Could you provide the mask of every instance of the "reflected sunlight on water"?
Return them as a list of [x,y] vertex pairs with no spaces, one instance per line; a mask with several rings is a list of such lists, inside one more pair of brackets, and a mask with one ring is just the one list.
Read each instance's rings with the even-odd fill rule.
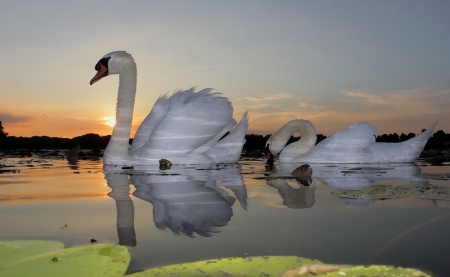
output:
[[66,160],[10,158],[1,160],[5,167],[0,168],[0,239],[47,239],[63,241],[68,246],[90,243],[90,239],[127,245],[133,257],[128,273],[155,266],[232,256],[283,255],[297,255],[321,260],[328,263],[355,264],[376,263],[421,268],[441,276],[450,271],[447,258],[450,254],[450,201],[406,198],[377,200],[339,198],[331,196],[332,191],[347,189],[358,189],[384,184],[398,185],[449,186],[449,180],[436,180],[419,177],[419,173],[448,173],[448,166],[433,166],[420,162],[420,167],[414,165],[362,167],[352,166],[312,166],[312,182],[305,183],[290,176],[291,167],[284,165],[267,173],[263,160],[241,159],[240,166],[204,167],[174,167],[166,172],[153,167],[136,167],[132,170],[117,168],[104,168],[101,161],[81,161],[71,165]]
[[10,203],[36,201],[52,201],[70,199],[89,198],[106,197],[110,190],[107,186],[103,175],[101,162],[90,162],[83,164],[82,170],[76,165],[71,165],[66,161],[60,160],[20,159],[3,159],[2,162],[5,166],[1,172],[0,179],[1,190],[0,201],[3,203]]

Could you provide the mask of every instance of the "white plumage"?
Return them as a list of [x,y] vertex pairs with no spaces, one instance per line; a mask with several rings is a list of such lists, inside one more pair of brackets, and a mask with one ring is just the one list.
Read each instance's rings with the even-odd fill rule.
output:
[[[280,130],[275,133],[267,140],[266,145],[273,155],[280,153],[279,160],[283,163],[351,163],[403,163],[414,162],[420,155],[425,145],[432,134],[433,128],[436,126],[437,122],[425,131],[419,135],[406,141],[397,143],[383,143],[375,141],[376,132],[374,127],[367,123],[355,123],[320,142],[315,147],[316,137],[316,133],[315,128],[311,122],[306,120],[292,120],[284,125]],[[300,140],[283,147],[294,132],[299,132],[302,136]]]
[[[130,134],[136,90],[136,78],[137,74],[136,65],[131,55],[122,50],[105,55],[96,65],[97,75],[91,80],[92,84],[104,77],[113,74],[119,74],[119,87],[116,116],[116,121],[111,138],[104,155],[104,163],[118,165],[151,165],[158,164],[160,159],[167,159],[174,164],[199,164],[222,163],[236,163],[240,157],[245,140],[245,135],[248,125],[247,112],[238,125],[232,117],[233,108],[230,102],[218,92],[212,92],[212,89],[204,89],[196,93],[194,88],[184,91],[176,91],[169,98],[166,94],[158,99],[150,113],[141,124],[130,147],[128,142]],[[219,141],[227,132],[230,132],[226,137]]]

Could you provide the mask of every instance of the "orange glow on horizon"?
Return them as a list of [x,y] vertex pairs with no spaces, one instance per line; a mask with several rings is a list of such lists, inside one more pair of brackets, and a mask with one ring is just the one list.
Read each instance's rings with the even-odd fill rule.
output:
[[[247,134],[259,134],[261,135],[272,134],[288,121],[297,118],[302,118],[311,120],[316,127],[317,133],[329,136],[345,128],[353,123],[365,121],[373,125],[376,129],[378,134],[384,134],[395,133],[399,134],[412,132],[418,134],[422,129],[426,129],[438,119],[439,121],[435,131],[442,130],[449,133],[450,120],[449,113],[428,114],[403,116],[404,115],[397,116],[366,114],[356,114],[337,113],[329,115],[323,115],[317,116],[312,113],[307,117],[305,116],[301,117],[294,113],[267,114],[255,112],[249,112],[250,119]],[[90,133],[97,134],[101,136],[111,135],[113,127],[115,123],[115,117],[98,117],[94,119],[87,117],[82,118],[72,117],[57,117],[45,116],[39,117],[36,116],[26,121],[20,122],[1,122],[5,132],[10,136],[22,137],[43,136],[69,138],[80,136]],[[130,137],[133,138],[138,128],[145,117],[141,116],[137,116],[133,121]],[[235,112],[234,118],[239,121],[242,115],[238,112]]]
[[16,194],[4,195],[0,196],[1,203],[6,204],[13,204],[27,202],[27,203],[34,202],[56,201],[59,200],[71,200],[91,198],[109,198],[105,193],[82,193],[74,194],[70,193],[64,194],[58,194]]
[[106,121],[105,124],[111,127],[114,127],[116,123],[116,118],[113,116],[109,116],[111,117],[105,117],[102,119]]

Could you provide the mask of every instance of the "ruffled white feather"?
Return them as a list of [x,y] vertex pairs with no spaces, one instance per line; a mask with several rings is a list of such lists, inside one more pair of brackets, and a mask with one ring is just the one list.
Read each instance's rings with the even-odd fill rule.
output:
[[[284,135],[279,131],[272,135],[268,141],[269,149],[272,150],[270,143],[277,145],[284,145],[292,134],[296,131],[301,132],[302,138],[298,141],[290,144],[281,151],[279,159],[283,163],[358,163],[403,163],[414,162],[420,155],[428,140],[431,136],[433,130],[437,123],[436,122],[424,132],[413,138],[403,142],[397,143],[383,143],[375,141],[376,132],[374,127],[367,123],[355,123],[320,142],[315,146],[311,146],[312,137],[316,137],[315,129],[310,127],[312,123],[306,120],[294,120],[301,123],[303,128],[292,129],[286,130]],[[276,154],[279,152],[277,148],[274,153],[272,154]],[[285,125],[292,124],[292,120]]]
[[[152,110],[139,127],[131,146],[128,145],[136,90],[136,65],[131,55],[123,51],[108,53],[104,58],[108,58],[109,71],[119,74],[119,87],[116,118],[116,122],[110,142],[105,150],[104,163],[115,165],[151,165],[158,164],[160,159],[167,159],[174,164],[234,163],[238,161],[245,141],[245,134],[248,124],[248,118],[245,114],[238,126],[233,118],[233,108],[229,100],[211,89],[204,89],[196,92],[194,87],[188,90],[174,92],[171,96],[163,95],[155,103]],[[220,140],[226,132],[230,132],[224,139]]]

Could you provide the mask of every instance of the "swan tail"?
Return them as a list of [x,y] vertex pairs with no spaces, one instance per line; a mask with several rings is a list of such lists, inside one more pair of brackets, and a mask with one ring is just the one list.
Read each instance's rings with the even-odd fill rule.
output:
[[419,157],[423,150],[430,137],[431,137],[434,129],[438,122],[437,120],[436,122],[423,132],[415,137],[408,140],[400,143],[401,144],[403,144],[410,149],[411,153],[411,155],[415,158],[411,161],[414,161]]
[[245,136],[248,126],[248,112],[245,112],[239,124],[234,127],[224,138],[217,142],[213,148],[206,152],[206,155],[210,156],[215,162],[220,163],[236,163],[239,159],[242,153],[242,150],[245,143]]
[[238,145],[242,148],[245,143],[245,136],[248,126],[248,112],[245,112],[241,120],[238,125],[237,125],[232,129],[228,135],[218,142],[218,144],[223,144]]
[[429,138],[431,137],[433,130],[437,123],[437,121],[432,125],[428,129],[417,136],[406,141],[398,143],[377,143],[373,145],[370,149],[371,153],[378,159],[378,162],[415,162],[422,152]]
[[225,135],[234,127],[238,124],[237,123],[234,119],[231,119],[229,123],[225,126],[223,130],[216,135],[213,139],[203,145],[192,151],[192,154],[203,154],[207,152],[209,150]]
[[431,136],[434,129],[438,122],[437,120],[433,125],[432,125],[426,130],[417,136],[407,141],[425,141],[425,144]]

